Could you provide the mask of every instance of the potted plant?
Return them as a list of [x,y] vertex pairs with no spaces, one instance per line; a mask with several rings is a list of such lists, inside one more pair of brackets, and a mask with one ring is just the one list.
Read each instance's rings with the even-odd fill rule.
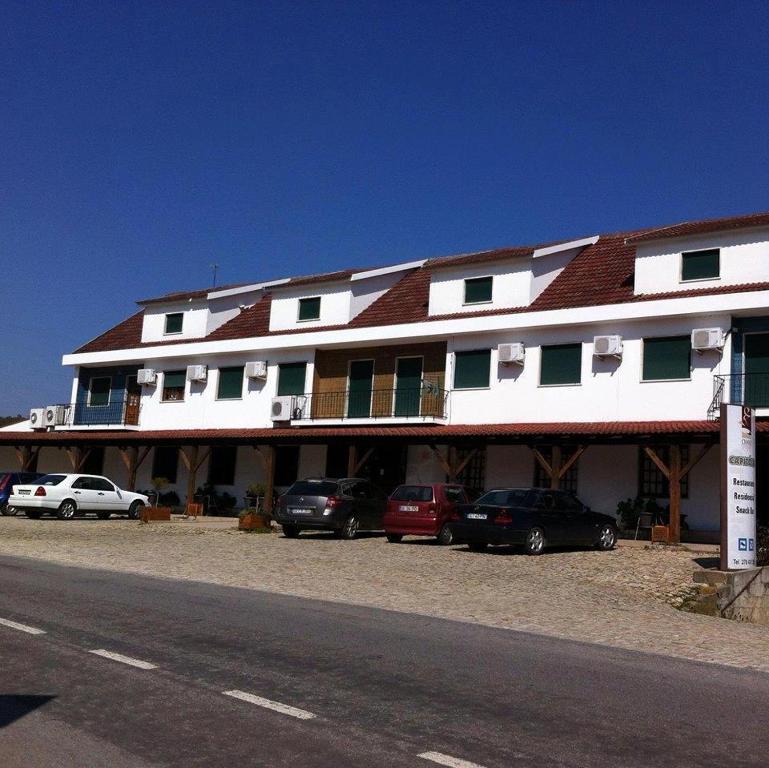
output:
[[263,514],[252,508],[244,508],[238,515],[239,520],[238,525],[239,530],[267,532],[272,530],[271,522],[269,516]]
[[162,491],[169,484],[167,478],[161,477],[155,477],[150,481],[155,491],[149,494],[151,505],[143,508],[140,515],[141,522],[147,523],[153,521],[170,521],[172,510],[170,506],[160,506],[160,499]]
[[257,510],[263,509],[263,501],[266,494],[266,486],[261,483],[251,483],[246,490],[246,505]]

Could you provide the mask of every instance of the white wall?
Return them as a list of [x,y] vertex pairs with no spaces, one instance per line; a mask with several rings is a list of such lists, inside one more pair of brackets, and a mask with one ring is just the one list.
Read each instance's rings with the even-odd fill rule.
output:
[[[634,293],[646,294],[762,282],[769,282],[769,229],[755,229],[746,231],[726,233],[717,233],[638,244],[636,253]],[[685,252],[720,247],[720,277],[715,279],[681,282],[681,254]]]
[[[153,304],[145,307],[143,320],[142,343],[157,341],[200,338],[206,336],[208,319],[208,308],[205,300],[191,300],[189,301],[158,305]],[[165,314],[178,313],[183,313],[182,333],[165,335]]]
[[[349,283],[333,283],[331,284],[313,284],[277,290],[273,294],[270,319],[270,330],[272,331],[347,324],[351,316],[351,291]],[[319,320],[298,321],[299,298],[308,298],[321,296]]]

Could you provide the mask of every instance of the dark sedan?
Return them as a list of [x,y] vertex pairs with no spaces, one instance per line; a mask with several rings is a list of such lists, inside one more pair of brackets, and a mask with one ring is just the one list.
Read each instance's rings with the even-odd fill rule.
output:
[[281,525],[285,537],[296,538],[302,530],[333,530],[344,539],[354,539],[360,530],[382,530],[387,501],[386,495],[365,479],[353,478],[334,479],[318,478],[297,481],[279,498],[273,514],[275,520]]
[[490,544],[501,545],[522,544],[529,555],[540,555],[547,546],[575,545],[594,546],[603,551],[614,549],[617,538],[616,522],[613,517],[591,511],[572,494],[562,491],[531,488],[503,488],[489,491],[472,504],[459,506],[450,525],[455,539],[466,541],[472,551],[482,551]]

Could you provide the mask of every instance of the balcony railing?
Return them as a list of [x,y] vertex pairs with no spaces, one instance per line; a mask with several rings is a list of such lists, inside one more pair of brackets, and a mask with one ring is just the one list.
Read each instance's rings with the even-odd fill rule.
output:
[[295,396],[292,414],[294,420],[399,419],[446,419],[448,393],[436,385],[428,385],[417,388],[376,389],[359,391],[318,392]]
[[83,402],[71,404],[69,414],[69,423],[73,426],[137,426],[139,422],[139,406],[138,399],[128,398],[111,402],[104,405],[94,405]]
[[718,419],[719,411],[721,403],[741,405],[757,408],[769,408],[769,373],[751,373],[745,374],[715,375],[713,381],[713,397],[708,410],[708,419]]

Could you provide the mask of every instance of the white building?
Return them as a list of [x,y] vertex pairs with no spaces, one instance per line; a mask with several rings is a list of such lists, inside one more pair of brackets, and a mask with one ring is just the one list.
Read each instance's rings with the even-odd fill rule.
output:
[[[250,483],[284,486],[298,476],[366,474],[387,489],[401,481],[440,481],[453,476],[482,489],[499,485],[565,484],[596,510],[614,513],[619,501],[637,496],[660,498],[663,507],[680,483],[682,512],[692,530],[717,531],[719,523],[719,483],[717,406],[721,400],[769,407],[769,212],[618,234],[598,235],[544,246],[518,247],[414,262],[359,272],[349,271],[176,294],[140,301],[138,313],[62,358],[75,372],[67,406],[38,414],[37,429],[0,431],[0,459],[45,471],[87,466],[144,489],[156,475],[168,478],[182,499],[205,481],[240,498]],[[759,511],[764,507],[761,478],[769,469],[768,454],[759,440]],[[658,464],[673,473],[671,484]]]

